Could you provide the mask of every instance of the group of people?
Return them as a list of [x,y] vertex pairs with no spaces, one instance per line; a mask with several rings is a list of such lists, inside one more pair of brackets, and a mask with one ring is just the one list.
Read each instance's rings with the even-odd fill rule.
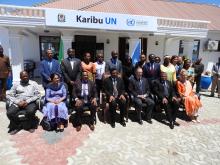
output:
[[[140,54],[140,60],[133,66],[131,57],[126,56],[123,63],[119,60],[117,51],[112,51],[110,60],[104,61],[104,55],[98,52],[95,63],[92,62],[90,53],[86,52],[83,56],[83,61],[75,57],[75,50],[70,47],[67,51],[68,58],[62,60],[61,65],[57,60],[53,59],[53,52],[49,48],[46,53],[47,57],[40,63],[40,71],[42,78],[42,84],[45,90],[45,103],[42,110],[44,116],[56,130],[62,132],[67,125],[68,121],[68,107],[74,108],[76,112],[76,130],[80,132],[82,125],[82,116],[85,106],[89,107],[90,115],[89,128],[94,131],[94,119],[96,114],[96,110],[98,106],[98,97],[101,92],[106,94],[106,104],[111,115],[111,125],[114,129],[116,120],[116,109],[119,108],[120,112],[120,122],[122,126],[126,126],[124,118],[128,99],[134,105],[137,115],[137,122],[142,126],[144,117],[148,123],[152,124],[152,113],[157,108],[164,109],[171,129],[176,125],[180,125],[176,122],[176,114],[181,104],[184,105],[187,114],[193,122],[199,122],[198,117],[198,109],[202,106],[198,96],[193,92],[192,88],[196,79],[195,74],[191,70],[192,66],[196,71],[196,67],[191,65],[191,61],[187,59],[183,61],[181,56],[165,56],[163,64],[156,62],[156,57],[153,53],[148,56],[148,62],[145,54]],[[27,116],[33,117],[37,109],[36,100],[40,98],[40,94],[37,83],[30,80],[27,72],[23,70],[20,74],[21,81],[13,86],[6,96],[10,103],[7,109],[7,115],[10,120],[9,131],[12,134],[17,133],[20,128],[16,114],[22,109],[27,110]],[[66,101],[68,94],[70,97],[70,105],[67,106]],[[193,65],[201,64],[199,61]],[[34,131],[31,127],[29,130]]]

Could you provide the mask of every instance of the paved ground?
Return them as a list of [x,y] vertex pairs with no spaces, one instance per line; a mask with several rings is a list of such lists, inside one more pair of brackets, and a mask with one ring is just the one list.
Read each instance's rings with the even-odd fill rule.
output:
[[[7,132],[7,126],[9,122],[5,114],[4,103],[0,103],[0,116],[1,120],[0,129],[0,165],[7,165],[27,164],[32,165],[59,165],[63,164],[86,165],[106,164],[107,165],[115,164],[126,165],[148,165],[152,164],[165,165],[187,165],[195,165],[199,164],[203,165],[220,165],[220,99],[202,96],[203,107],[200,112],[201,124],[196,124],[179,119],[180,127],[175,127],[173,131],[166,125],[153,119],[153,124],[151,125],[146,122],[141,126],[134,122],[128,121],[126,129],[117,123],[114,130],[108,124],[104,124],[98,121],[95,132],[91,132],[87,126],[83,126],[82,132],[77,133],[71,124],[63,133],[46,132],[40,127],[33,133],[22,131],[11,137]],[[42,119],[41,113],[36,114]]]

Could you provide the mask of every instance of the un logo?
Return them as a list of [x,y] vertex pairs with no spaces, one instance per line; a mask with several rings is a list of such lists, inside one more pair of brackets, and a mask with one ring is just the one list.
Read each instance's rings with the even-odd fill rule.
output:
[[134,26],[135,24],[135,19],[127,19],[127,25],[130,26]]

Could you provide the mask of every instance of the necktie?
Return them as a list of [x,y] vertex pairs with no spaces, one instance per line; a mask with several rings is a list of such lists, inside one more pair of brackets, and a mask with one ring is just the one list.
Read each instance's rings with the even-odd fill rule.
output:
[[52,71],[52,62],[50,60],[48,63],[50,71]]
[[116,79],[113,79],[113,95],[116,99],[118,96],[117,83]]
[[169,96],[168,87],[167,89],[166,81],[163,82],[164,90],[164,94],[167,98]]
[[141,94],[143,94],[142,84],[142,80],[140,78],[138,81],[139,87],[139,91],[140,89]]

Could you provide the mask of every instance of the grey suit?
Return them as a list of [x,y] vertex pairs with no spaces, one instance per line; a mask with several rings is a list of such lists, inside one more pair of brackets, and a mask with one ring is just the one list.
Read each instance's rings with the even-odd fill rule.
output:
[[111,59],[107,61],[106,62],[106,70],[105,68],[106,72],[110,72],[111,68],[116,68],[119,73],[122,74],[122,62],[121,61],[117,59],[115,65],[112,61],[112,59]]

